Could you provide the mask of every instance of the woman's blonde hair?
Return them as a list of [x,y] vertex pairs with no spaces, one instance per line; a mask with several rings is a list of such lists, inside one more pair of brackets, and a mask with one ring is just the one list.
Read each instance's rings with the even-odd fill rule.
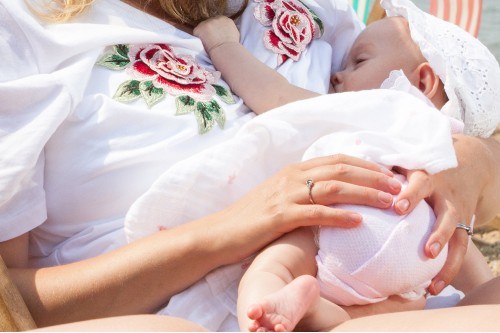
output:
[[[200,22],[208,18],[219,15],[224,15],[227,7],[228,0],[144,0],[144,6],[153,1],[158,1],[168,18],[175,22],[188,25],[194,27]],[[51,22],[64,22],[78,15],[91,5],[96,0],[25,0],[30,8],[40,17]],[[237,12],[230,17],[232,18],[238,17],[248,4],[248,0],[243,0],[241,6]]]

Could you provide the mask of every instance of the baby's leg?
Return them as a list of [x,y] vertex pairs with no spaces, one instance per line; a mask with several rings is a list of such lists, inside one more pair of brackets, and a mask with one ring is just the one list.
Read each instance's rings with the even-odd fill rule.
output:
[[[271,244],[258,255],[242,279],[239,287],[238,306],[238,317],[241,330],[262,331],[292,331],[299,321],[304,317],[306,325],[309,321],[314,324],[314,328],[329,328],[347,319],[346,313],[339,307],[319,297],[319,287],[314,277],[316,273],[315,255],[317,251],[312,230],[308,228],[302,228],[288,234]],[[334,315],[339,311],[339,316]]]

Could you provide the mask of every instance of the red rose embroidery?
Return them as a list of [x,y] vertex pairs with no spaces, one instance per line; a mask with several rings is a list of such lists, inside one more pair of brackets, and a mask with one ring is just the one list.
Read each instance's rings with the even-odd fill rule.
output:
[[216,83],[220,78],[220,72],[211,71],[198,65],[193,57],[188,55],[175,55],[171,48],[165,44],[153,44],[151,45],[145,45],[131,46],[129,50],[129,57],[133,63],[128,69],[131,75],[138,79],[148,79],[152,81],[154,86],[158,88],[163,88],[168,93],[174,96],[183,95],[187,95],[199,101],[210,101],[216,93],[215,88],[211,85]]
[[279,55],[278,66],[289,58],[295,61],[299,60],[302,53],[314,38],[319,38],[322,32],[322,22],[310,9],[299,1],[295,0],[253,0],[258,3],[254,11],[255,17],[262,25],[272,27],[264,34],[264,43],[267,48]]
[[125,70],[134,78],[121,83],[113,97],[117,101],[128,103],[142,98],[150,108],[160,102],[165,96],[170,95],[175,97],[176,115],[194,114],[198,124],[199,133],[204,134],[208,132],[217,124],[223,129],[225,121],[225,113],[214,97],[216,97],[227,104],[235,104],[231,90],[218,83],[221,73],[200,67],[192,56],[175,54],[171,47],[167,44],[133,45],[118,44],[113,46],[111,50],[102,55],[95,64],[113,70]]

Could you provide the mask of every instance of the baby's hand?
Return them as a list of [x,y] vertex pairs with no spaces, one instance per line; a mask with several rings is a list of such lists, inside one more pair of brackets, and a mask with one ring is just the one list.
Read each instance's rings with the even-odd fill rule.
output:
[[208,19],[202,22],[194,29],[193,34],[201,39],[206,52],[210,54],[211,50],[225,43],[239,43],[239,32],[235,24],[230,18],[223,16],[219,16],[217,17]]

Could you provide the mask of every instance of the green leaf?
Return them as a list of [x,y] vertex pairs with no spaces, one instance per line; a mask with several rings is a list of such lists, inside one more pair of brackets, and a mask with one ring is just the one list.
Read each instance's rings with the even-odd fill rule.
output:
[[96,63],[96,64],[107,68],[113,70],[121,70],[128,66],[130,62],[128,58],[124,58],[121,56],[117,54],[111,54],[107,53],[109,54],[104,54]]
[[322,34],[323,36],[324,28],[323,24],[320,18],[314,14],[315,13],[311,11],[313,14],[313,19],[318,26],[320,30],[320,35],[318,36],[319,38]]
[[195,114],[198,124],[199,134],[204,134],[210,131],[213,127],[216,122],[220,128],[223,128],[225,123],[225,114],[219,105],[215,100],[208,102],[198,102],[196,106]]
[[140,81],[136,80],[130,80],[121,84],[118,88],[113,98],[121,102],[130,102],[140,97],[141,96],[140,87],[139,89]]
[[175,101],[176,105],[176,115],[183,115],[192,112],[196,110],[195,100],[189,96],[185,95],[186,96],[181,96],[177,97]]
[[141,95],[144,99],[149,108],[150,108],[160,101],[166,94],[162,88],[158,88],[153,85],[152,81],[144,81],[140,82],[139,87]]
[[221,99],[223,101],[227,104],[232,104],[236,103],[236,102],[230,90],[220,85],[213,84],[212,86],[215,88],[216,93]]
[[124,44],[114,45],[114,49],[117,54],[125,59],[130,60],[128,55],[129,51],[129,46]]

